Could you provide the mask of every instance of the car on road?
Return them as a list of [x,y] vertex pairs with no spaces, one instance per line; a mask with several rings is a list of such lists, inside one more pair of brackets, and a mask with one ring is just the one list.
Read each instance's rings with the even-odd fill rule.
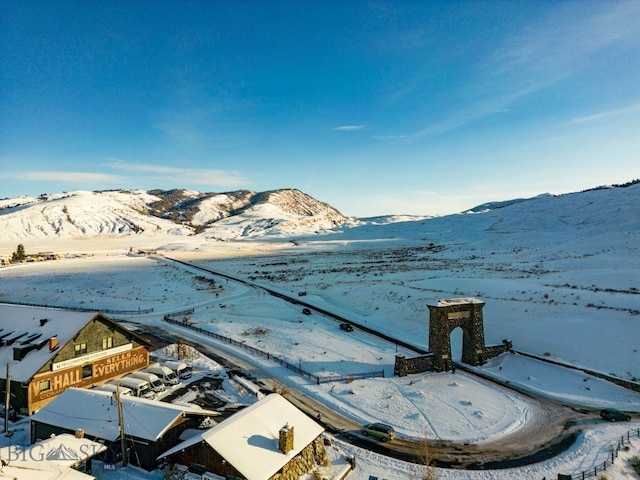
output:
[[600,415],[602,418],[611,422],[620,421],[630,421],[631,417],[628,413],[612,408],[605,408],[600,411]]
[[342,323],[339,325],[340,329],[341,329],[348,332],[352,332],[353,330],[353,326],[350,324],[346,323]]
[[395,439],[395,431],[393,427],[385,424],[376,422],[368,424],[362,426],[361,431],[362,434],[369,437],[375,438],[382,441],[387,441]]

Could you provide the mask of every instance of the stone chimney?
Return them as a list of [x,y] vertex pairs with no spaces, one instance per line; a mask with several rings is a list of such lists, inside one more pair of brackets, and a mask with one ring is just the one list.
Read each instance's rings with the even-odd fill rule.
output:
[[84,438],[84,430],[82,429],[77,429],[75,432],[75,437],[80,439],[83,438]]
[[285,454],[289,453],[294,447],[294,430],[292,425],[291,427],[288,423],[279,430],[279,441],[278,446],[281,452]]
[[58,341],[57,336],[54,336],[49,339],[49,347],[50,351],[52,351],[56,349],[58,345]]

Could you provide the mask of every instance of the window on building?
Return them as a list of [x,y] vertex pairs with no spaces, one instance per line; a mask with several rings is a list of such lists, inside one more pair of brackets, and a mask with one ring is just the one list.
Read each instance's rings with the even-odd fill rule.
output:
[[105,350],[113,347],[113,337],[107,337],[102,339],[102,349]]
[[80,343],[74,345],[74,353],[76,356],[86,354],[87,352],[87,347],[86,343]]
[[50,380],[44,380],[39,382],[39,391],[42,392],[50,390]]
[[89,365],[84,365],[82,368],[82,377],[83,379],[88,378],[93,376],[92,369],[92,364],[87,364]]

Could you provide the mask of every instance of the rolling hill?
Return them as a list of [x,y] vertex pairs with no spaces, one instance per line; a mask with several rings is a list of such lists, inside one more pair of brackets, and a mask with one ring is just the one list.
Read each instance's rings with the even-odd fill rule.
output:
[[284,189],[265,192],[239,191],[223,193],[204,193],[177,189],[166,191],[159,190],[145,191],[82,191],[0,200],[0,241],[23,241],[33,239],[68,239],[135,235],[146,236],[161,233],[179,236],[200,235],[219,240],[286,232],[307,233],[333,228],[346,222],[347,218],[330,206],[294,189]]

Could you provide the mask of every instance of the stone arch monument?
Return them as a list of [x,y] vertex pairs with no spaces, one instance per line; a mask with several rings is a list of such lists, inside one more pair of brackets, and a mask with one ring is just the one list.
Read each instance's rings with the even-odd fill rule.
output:
[[501,345],[485,346],[483,312],[484,302],[475,298],[456,298],[439,300],[436,304],[427,305],[430,313],[429,322],[429,352],[421,357],[407,358],[403,355],[396,355],[394,373],[399,376],[428,371],[445,371],[454,369],[454,365],[451,355],[451,334],[454,329],[461,328],[463,333],[462,358],[462,363],[474,366],[481,366],[489,359],[493,358],[512,349],[512,342],[508,340],[503,340]]
[[451,348],[451,332],[459,327],[463,330],[462,362],[473,366],[482,365],[485,359],[485,347],[483,313],[484,302],[474,298],[441,299],[434,305],[428,305],[430,314],[429,327],[429,351],[433,354],[434,370],[448,370],[452,367]]

